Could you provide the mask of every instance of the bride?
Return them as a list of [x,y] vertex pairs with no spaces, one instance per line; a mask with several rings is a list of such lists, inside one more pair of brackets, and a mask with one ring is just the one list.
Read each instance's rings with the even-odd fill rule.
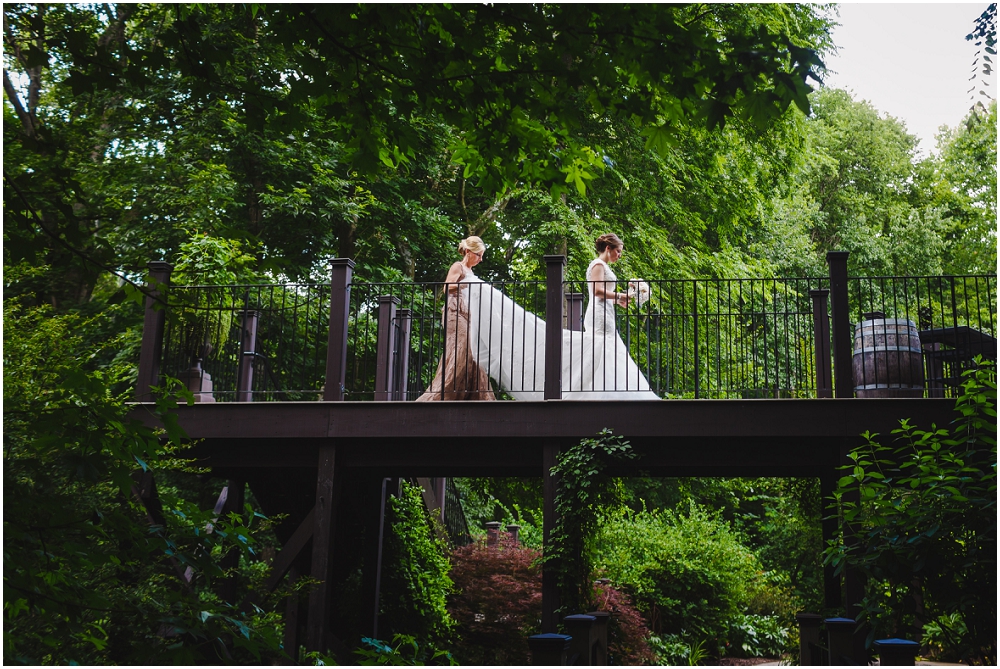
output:
[[[595,246],[599,256],[590,265],[587,272],[589,300],[585,315],[583,332],[563,330],[562,398],[582,400],[657,400],[642,372],[629,355],[615,325],[615,305],[628,306],[629,295],[615,291],[616,277],[609,266],[621,257],[624,246],[616,234],[598,236]],[[469,308],[468,343],[472,357],[515,400],[543,400],[544,394],[545,322],[525,310],[504,294],[469,272],[461,280]]]

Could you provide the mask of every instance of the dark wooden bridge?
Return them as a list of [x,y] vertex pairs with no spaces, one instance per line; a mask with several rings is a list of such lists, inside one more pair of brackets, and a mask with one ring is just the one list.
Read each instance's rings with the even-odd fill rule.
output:
[[[640,455],[633,465],[612,472],[621,476],[818,477],[825,497],[832,491],[838,469],[866,431],[888,434],[905,417],[925,427],[950,423],[955,400],[943,397],[860,399],[853,396],[846,254],[830,254],[831,321],[817,314],[816,373],[817,399],[754,399],[578,402],[560,400],[557,356],[546,357],[545,402],[343,402],[347,346],[347,317],[352,262],[335,262],[324,400],[309,402],[207,402],[178,408],[179,424],[190,438],[200,440],[190,453],[238,491],[248,484],[266,514],[289,514],[276,533],[284,545],[273,564],[272,589],[288,574],[311,575],[321,583],[310,595],[307,610],[290,603],[285,647],[319,650],[338,647],[337,630],[345,607],[359,608],[369,634],[377,634],[378,563],[387,479],[403,477],[500,476],[536,476],[544,478],[545,528],[552,527],[556,483],[548,473],[560,449],[607,428],[629,440]],[[149,387],[159,382],[164,313],[148,301],[135,415],[153,424]],[[366,564],[361,602],[335,602],[335,583],[345,575],[337,554],[350,539],[346,526],[363,523]],[[543,575],[543,632],[556,631],[556,592],[551,572]],[[857,581],[838,582],[827,572],[827,601],[832,604],[857,601]],[[563,322],[561,291],[551,290],[545,311],[553,338]],[[561,286],[562,260],[549,260],[550,281]],[[167,267],[154,267],[153,287],[164,287],[163,274]],[[835,521],[825,521],[824,535],[833,536]]]

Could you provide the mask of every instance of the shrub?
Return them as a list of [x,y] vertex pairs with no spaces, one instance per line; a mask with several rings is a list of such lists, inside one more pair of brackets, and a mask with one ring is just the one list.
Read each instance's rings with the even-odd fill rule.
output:
[[451,576],[456,588],[449,601],[449,610],[456,623],[460,638],[454,646],[455,657],[463,664],[514,665],[527,665],[531,661],[526,637],[539,632],[542,609],[541,551],[515,545],[509,534],[501,533],[497,546],[488,546],[483,542],[477,542],[454,550],[451,555],[452,569]]
[[642,615],[626,594],[606,583],[599,582],[594,585],[592,610],[611,612],[608,629],[609,664],[622,665],[656,664],[657,657],[648,641],[649,630]]
[[958,416],[948,429],[920,430],[905,419],[893,433],[898,436],[893,446],[886,446],[866,432],[867,445],[850,452],[851,461],[835,492],[834,508],[842,512],[847,535],[829,546],[825,557],[840,570],[856,569],[867,579],[861,617],[871,623],[871,636],[919,635],[922,621],[936,620],[935,639],[952,658],[988,664],[996,664],[996,529],[996,397],[995,366],[981,364],[966,372],[961,395],[955,404]]
[[445,544],[434,536],[419,487],[403,482],[401,496],[392,498],[388,514],[392,529],[387,538],[387,559],[382,578],[382,613],[391,631],[396,634],[412,635],[424,645],[441,645],[449,642],[454,622],[447,609],[447,597],[453,586],[448,574],[450,567]]
[[776,657],[795,651],[798,638],[791,628],[779,616],[748,614],[737,617],[732,623],[728,635],[727,654],[738,657]]
[[744,611],[751,597],[759,570],[755,556],[739,540],[726,523],[711,516],[693,503],[687,515],[673,512],[634,512],[623,510],[605,518],[594,542],[595,563],[601,571],[631,594],[638,607],[647,615],[652,630],[656,635],[679,634],[686,638],[705,642],[709,649],[715,648],[726,635],[729,627]]

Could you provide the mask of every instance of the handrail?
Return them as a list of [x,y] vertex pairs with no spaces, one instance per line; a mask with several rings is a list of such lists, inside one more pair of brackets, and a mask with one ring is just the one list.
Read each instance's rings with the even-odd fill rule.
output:
[[[947,383],[964,364],[953,340],[938,333],[941,328],[968,329],[964,340],[977,337],[977,350],[995,350],[997,277],[993,275],[847,277],[845,256],[831,253],[831,276],[794,278],[684,278],[648,280],[651,296],[647,304],[616,310],[617,330],[625,350],[659,397],[823,397],[833,385],[839,398],[853,396],[852,363],[853,326],[869,311],[909,320],[934,341],[923,357],[935,361],[925,376],[946,381],[930,389],[934,396],[950,395]],[[164,290],[166,309],[147,304],[137,396],[145,400],[161,375],[176,376],[200,391],[195,396],[208,401],[297,399],[302,400],[413,400],[427,389],[441,359],[448,326],[441,316],[449,286],[441,282],[370,282],[353,275],[353,261],[336,260],[329,284],[315,283],[169,286],[169,264],[156,264],[150,288]],[[537,331],[524,326],[516,333],[526,348],[541,347],[541,340],[554,342],[568,330],[578,333],[589,282],[564,279],[561,275],[562,257],[555,257],[556,271],[545,281],[493,281],[486,284],[539,318]],[[574,349],[565,366],[541,359],[515,372],[510,389],[491,382],[500,399],[510,390],[537,393],[538,398],[592,391],[576,377],[553,379],[573,371],[582,352]],[[242,346],[235,330],[251,311],[259,315],[254,349]],[[379,298],[396,304],[379,328]],[[265,374],[252,374],[257,358],[266,359]],[[546,345],[543,350],[561,352],[557,346]],[[471,358],[482,359],[482,345]]]

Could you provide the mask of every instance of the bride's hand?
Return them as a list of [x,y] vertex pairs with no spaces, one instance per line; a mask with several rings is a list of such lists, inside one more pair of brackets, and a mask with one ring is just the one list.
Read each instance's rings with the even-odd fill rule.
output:
[[629,295],[626,293],[619,293],[616,302],[622,307],[627,307],[629,302]]

